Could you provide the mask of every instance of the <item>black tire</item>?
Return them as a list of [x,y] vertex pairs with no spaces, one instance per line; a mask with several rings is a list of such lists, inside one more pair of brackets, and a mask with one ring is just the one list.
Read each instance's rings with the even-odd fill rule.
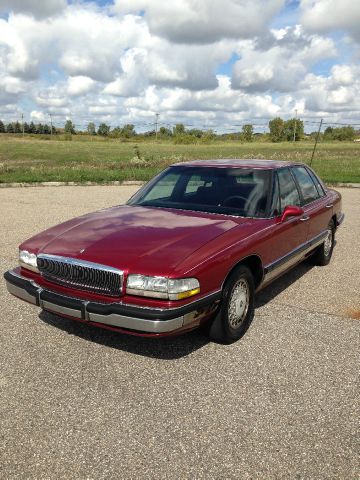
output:
[[254,279],[252,274],[248,267],[241,265],[231,273],[224,286],[222,294],[222,299],[216,316],[207,325],[207,332],[209,337],[216,342],[228,344],[235,342],[244,335],[254,316],[254,300],[255,292]]
[[312,256],[311,261],[314,265],[323,266],[328,265],[331,259],[333,251],[334,246],[335,234],[335,226],[333,221],[331,220],[329,224],[327,229],[328,231],[328,235],[326,239],[318,248]]

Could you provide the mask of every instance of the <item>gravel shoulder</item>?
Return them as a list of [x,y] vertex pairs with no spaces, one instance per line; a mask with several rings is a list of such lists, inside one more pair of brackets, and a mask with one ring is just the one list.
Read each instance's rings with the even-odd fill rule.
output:
[[[123,336],[84,325],[43,312],[10,296],[6,291],[4,282],[0,282],[0,463],[1,479],[24,478],[90,479],[113,478],[237,478],[358,479],[360,474],[358,412],[359,384],[360,322],[352,318],[360,309],[360,189],[338,189],[342,192],[346,219],[337,236],[337,243],[331,265],[321,268],[302,264],[259,294],[254,322],[243,339],[229,347],[211,343],[199,332],[160,341]],[[70,187],[0,188],[0,267],[3,272],[17,263],[17,246],[24,239],[45,228],[76,215],[125,202],[138,186]]]

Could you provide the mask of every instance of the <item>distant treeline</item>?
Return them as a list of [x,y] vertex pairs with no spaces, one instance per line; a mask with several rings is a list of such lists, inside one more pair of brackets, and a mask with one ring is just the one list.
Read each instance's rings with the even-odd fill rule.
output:
[[[56,135],[54,134],[65,134],[68,139],[77,134],[124,139],[155,137],[162,140],[171,139],[176,143],[188,144],[216,140],[233,140],[251,142],[255,139],[274,142],[293,141],[299,141],[307,137],[316,137],[317,131],[307,135],[304,134],[304,124],[302,120],[295,118],[287,120],[278,117],[268,121],[269,133],[255,133],[253,124],[244,124],[239,132],[219,134],[212,130],[203,130],[195,128],[186,128],[184,124],[180,123],[171,128],[163,127],[140,133],[136,132],[135,125],[129,124],[112,128],[105,123],[101,123],[98,127],[91,121],[84,130],[77,129],[71,120],[67,120],[63,128],[56,128],[52,125],[31,122],[27,123],[13,122],[6,124],[0,120],[0,133]],[[352,141],[360,134],[351,126],[334,127],[328,126],[320,136],[324,140]]]
[[6,124],[0,120],[0,133],[13,133],[17,134],[21,133],[32,134],[57,134],[57,130],[53,125],[52,127],[46,124],[30,122],[31,123],[24,122],[23,124],[19,122],[13,122]]

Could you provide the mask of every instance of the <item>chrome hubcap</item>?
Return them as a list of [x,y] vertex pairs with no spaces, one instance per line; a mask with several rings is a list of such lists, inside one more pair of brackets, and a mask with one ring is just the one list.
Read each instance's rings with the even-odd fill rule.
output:
[[328,256],[330,253],[332,246],[333,239],[332,234],[332,230],[330,229],[327,230],[327,235],[325,239],[324,246],[324,252],[325,256]]
[[243,322],[246,317],[248,311],[249,305],[250,292],[248,283],[244,278],[236,282],[232,290],[229,301],[228,314],[229,322],[231,327],[236,328]]

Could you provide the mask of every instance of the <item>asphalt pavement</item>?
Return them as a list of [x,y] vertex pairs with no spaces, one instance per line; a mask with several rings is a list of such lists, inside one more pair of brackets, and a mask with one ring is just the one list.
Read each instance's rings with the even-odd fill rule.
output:
[[[339,189],[342,193],[346,218],[337,235],[337,243],[330,266],[318,267],[302,264],[259,294],[254,321],[243,339],[228,347],[212,343],[198,331],[180,337],[159,340],[141,339],[94,328],[44,312],[9,295],[0,280],[0,479],[7,479],[236,479],[360,479],[359,400],[360,307],[360,189]],[[17,247],[21,241],[51,225],[80,214],[124,202],[138,187],[72,187],[0,188],[0,270],[4,271],[17,264]]]

